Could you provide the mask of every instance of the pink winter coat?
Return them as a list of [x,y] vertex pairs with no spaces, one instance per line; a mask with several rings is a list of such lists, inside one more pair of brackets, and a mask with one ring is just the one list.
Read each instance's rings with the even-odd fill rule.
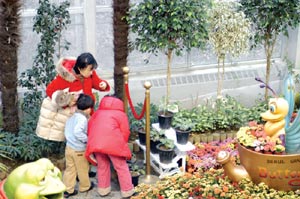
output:
[[117,98],[109,96],[105,96],[101,101],[98,109],[91,117],[88,124],[88,139],[85,157],[93,164],[93,160],[89,157],[93,153],[98,152],[111,155],[124,157],[130,160],[131,156],[131,152],[128,146],[128,141],[130,133],[128,117],[124,111],[123,101]]

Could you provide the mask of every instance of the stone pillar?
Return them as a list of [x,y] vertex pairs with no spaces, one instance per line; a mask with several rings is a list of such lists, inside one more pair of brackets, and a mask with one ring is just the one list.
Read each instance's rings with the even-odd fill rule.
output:
[[84,3],[84,25],[85,43],[85,50],[91,53],[95,56],[96,56],[96,26],[96,0],[85,0]]

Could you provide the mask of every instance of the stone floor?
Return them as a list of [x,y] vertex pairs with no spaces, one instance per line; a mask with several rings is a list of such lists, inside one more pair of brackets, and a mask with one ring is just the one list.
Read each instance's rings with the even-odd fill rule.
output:
[[[122,197],[120,191],[119,183],[118,182],[116,173],[113,170],[112,175],[111,183],[112,189],[112,190],[110,194],[108,196],[102,197],[97,193],[97,177],[91,178],[91,180],[95,183],[95,187],[90,191],[85,193],[79,193],[75,196],[69,197],[71,199],[98,199],[121,199]],[[140,151],[136,153],[139,164],[143,164],[144,162],[143,157],[143,153],[144,152]],[[157,175],[152,169],[151,168],[151,175]],[[92,167],[92,171],[96,171],[96,168]]]
[[[112,190],[110,194],[109,195],[105,197],[101,197],[97,192],[97,186],[95,186],[91,191],[84,193],[78,193],[78,195],[71,197],[68,198],[72,199],[92,199],[96,198],[103,199],[121,199],[122,197],[119,190],[119,185],[117,181],[113,179],[112,182],[111,187],[112,185]],[[97,179],[95,178],[91,178],[92,181],[97,185]]]

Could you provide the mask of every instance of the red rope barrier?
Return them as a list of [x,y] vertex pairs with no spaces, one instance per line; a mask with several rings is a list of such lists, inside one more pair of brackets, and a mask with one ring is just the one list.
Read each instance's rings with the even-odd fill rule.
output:
[[145,112],[146,106],[146,99],[144,99],[143,109],[142,110],[140,115],[137,114],[133,105],[131,98],[129,94],[129,88],[128,83],[125,83],[125,90],[128,101],[132,112],[134,117],[135,117],[135,119],[139,120],[143,118]]

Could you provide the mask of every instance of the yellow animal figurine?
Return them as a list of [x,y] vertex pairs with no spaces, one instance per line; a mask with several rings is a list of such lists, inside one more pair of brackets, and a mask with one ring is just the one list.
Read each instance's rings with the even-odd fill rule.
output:
[[285,125],[285,118],[288,113],[289,107],[288,102],[283,98],[271,98],[269,101],[269,110],[261,114],[262,119],[266,121],[266,123],[264,126],[264,130],[267,136],[269,136],[272,138],[276,138],[280,136],[285,134],[285,129],[284,131]]

